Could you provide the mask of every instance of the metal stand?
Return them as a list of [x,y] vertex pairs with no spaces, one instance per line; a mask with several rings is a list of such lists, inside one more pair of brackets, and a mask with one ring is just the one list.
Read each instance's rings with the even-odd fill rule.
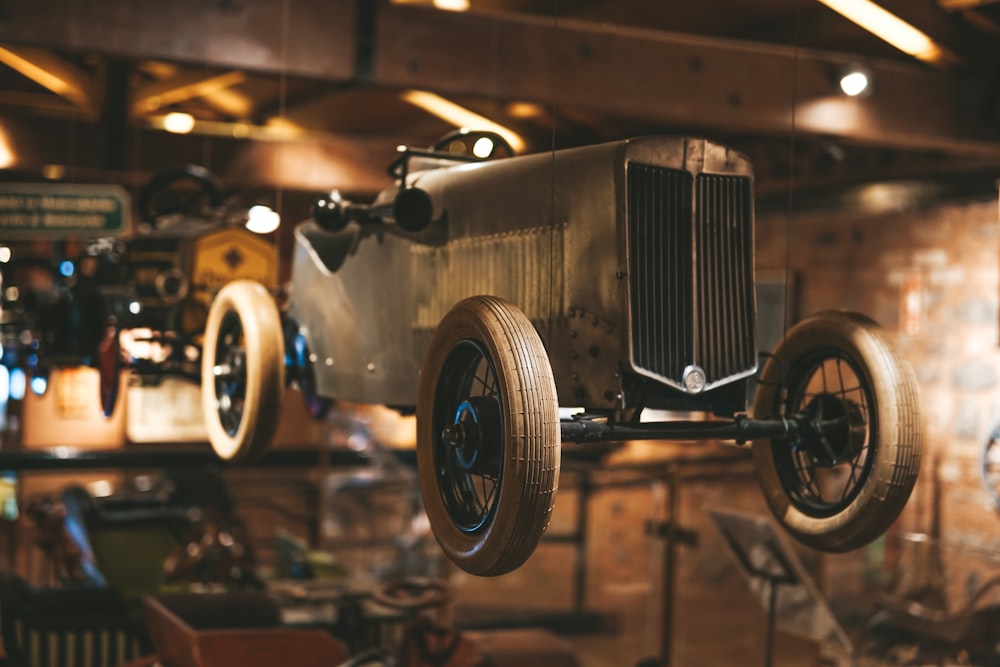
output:
[[743,514],[710,508],[709,513],[724,540],[746,576],[751,589],[756,593],[767,614],[767,634],[765,642],[764,663],[766,667],[772,667],[776,630],[780,621],[784,630],[818,642],[837,641],[850,651],[851,642],[829,608],[796,554],[788,548],[775,530],[771,521],[765,517]]

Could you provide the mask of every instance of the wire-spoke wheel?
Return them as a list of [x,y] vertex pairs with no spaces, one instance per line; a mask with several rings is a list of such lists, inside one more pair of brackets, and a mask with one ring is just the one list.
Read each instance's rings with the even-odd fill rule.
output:
[[261,284],[249,280],[237,280],[227,284],[212,301],[207,321],[202,358],[202,403],[209,440],[216,454],[224,459],[244,458],[256,455],[270,443],[277,426],[284,383],[284,346],[280,318],[274,299]]
[[768,505],[789,533],[811,548],[827,551],[846,551],[863,546],[884,532],[896,519],[912,492],[920,466],[921,432],[916,381],[911,367],[901,358],[875,323],[855,313],[828,312],[806,320],[793,327],[768,361],[762,373],[754,405],[754,416],[763,419],[787,418],[800,424],[790,437],[754,441],[753,452],[755,465]]
[[425,507],[436,538],[449,558],[465,571],[482,576],[500,575],[516,568],[532,554],[548,523],[558,482],[560,436],[556,392],[549,360],[541,341],[527,317],[513,305],[494,297],[478,296],[459,302],[443,319],[432,338],[422,370],[417,408],[419,481]]

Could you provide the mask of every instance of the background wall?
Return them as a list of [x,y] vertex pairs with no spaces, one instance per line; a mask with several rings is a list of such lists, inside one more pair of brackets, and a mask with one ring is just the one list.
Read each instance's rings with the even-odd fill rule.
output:
[[[981,456],[990,432],[1000,420],[1000,347],[998,343],[998,302],[1000,294],[998,202],[995,194],[936,203],[920,203],[919,191],[871,185],[856,198],[856,205],[834,210],[758,215],[758,267],[764,271],[789,269],[795,284],[792,305],[801,315],[829,308],[848,308],[867,314],[882,324],[917,371],[925,426],[925,446],[921,478],[889,542],[859,554],[827,559],[829,572],[882,567],[881,578],[900,577],[886,583],[895,591],[950,610],[962,605],[987,577],[1000,568],[1000,516],[981,479]],[[912,533],[929,536],[928,542],[914,541]],[[865,203],[876,203],[878,210],[866,212]],[[864,576],[853,579],[861,588],[867,584]]]

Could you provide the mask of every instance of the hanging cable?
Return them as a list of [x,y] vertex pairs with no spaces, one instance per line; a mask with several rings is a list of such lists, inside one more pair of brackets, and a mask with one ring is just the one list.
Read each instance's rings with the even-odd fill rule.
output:
[[789,320],[791,311],[790,304],[793,296],[792,285],[791,258],[791,245],[792,221],[794,206],[795,173],[796,119],[797,96],[798,92],[797,79],[799,59],[801,2],[797,0],[795,6],[793,45],[794,50],[792,75],[791,126],[789,148],[789,162],[787,206],[785,248],[784,306],[782,338],[784,338],[791,324]]

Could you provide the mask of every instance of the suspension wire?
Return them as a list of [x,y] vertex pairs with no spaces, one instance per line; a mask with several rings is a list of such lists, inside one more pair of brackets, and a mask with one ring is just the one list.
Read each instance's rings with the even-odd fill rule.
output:
[[[287,112],[288,62],[290,23],[290,0],[283,0],[281,10],[280,42],[279,46],[280,60],[278,100],[278,112],[279,118],[284,119]],[[280,215],[282,214],[283,196],[284,188],[279,178],[275,194],[275,211]],[[280,246],[280,236],[278,242]]]
[[552,0],[551,76],[550,125],[550,217],[549,240],[549,276],[547,332],[547,344],[551,347],[553,340],[553,330],[557,304],[557,289],[564,292],[564,262],[559,262],[560,275],[557,287],[555,276],[556,260],[556,243],[559,223],[556,218],[556,160],[555,156],[556,146],[556,125],[557,69],[559,25],[559,11],[558,0]]
[[785,273],[783,327],[782,340],[786,337],[791,324],[790,319],[792,310],[790,306],[793,295],[791,263],[791,247],[792,219],[794,212],[794,196],[796,172],[795,149],[797,136],[796,113],[798,94],[798,79],[799,53],[801,37],[801,0],[796,0],[795,6],[793,48],[791,113],[790,117],[791,127],[789,141],[789,164],[787,206],[787,212],[785,226]]

